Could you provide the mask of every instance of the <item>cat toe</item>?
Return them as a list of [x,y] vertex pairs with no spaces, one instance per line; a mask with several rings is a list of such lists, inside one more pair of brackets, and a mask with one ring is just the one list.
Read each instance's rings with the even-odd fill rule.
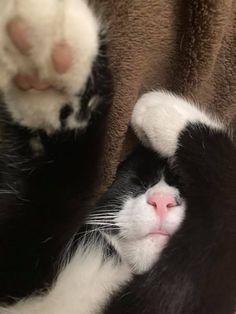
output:
[[30,51],[31,47],[27,32],[27,25],[24,20],[18,17],[16,17],[9,21],[7,25],[6,24],[6,29],[9,36],[9,37],[17,50],[18,49],[21,53],[26,55]]
[[[62,128],[60,117],[61,110],[69,103],[75,114],[73,122],[67,123],[74,128],[80,128],[82,124],[78,122],[77,117],[82,106],[80,96],[86,88],[99,48],[99,37],[100,27],[98,20],[87,2],[83,0],[26,0],[22,1],[12,0],[1,0],[0,9],[2,16],[0,23],[0,89],[6,109],[14,121],[31,129],[42,129],[50,133]],[[83,126],[88,124],[88,121],[83,121]]]
[[71,69],[72,65],[73,56],[72,54],[72,50],[69,46],[69,45],[61,43],[54,46],[52,53],[52,60],[55,71],[59,74],[64,74],[68,72]]

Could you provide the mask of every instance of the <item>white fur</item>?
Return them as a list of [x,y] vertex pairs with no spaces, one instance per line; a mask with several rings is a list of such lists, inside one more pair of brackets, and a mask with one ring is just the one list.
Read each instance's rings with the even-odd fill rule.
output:
[[[119,213],[114,218],[115,225],[120,227],[120,231],[119,235],[112,235],[104,231],[103,234],[109,242],[113,245],[120,255],[120,261],[115,257],[104,260],[103,255],[103,248],[101,244],[95,242],[85,246],[81,244],[72,260],[68,263],[57,279],[54,286],[44,295],[32,297],[21,301],[13,306],[0,308],[0,314],[101,314],[105,305],[109,300],[111,295],[119,290],[132,279],[134,273],[139,274],[148,271],[159,258],[169,239],[179,228],[185,216],[185,205],[184,201],[174,207],[170,208],[165,218],[161,220],[153,206],[148,204],[148,198],[154,194],[159,193],[173,196],[179,200],[179,193],[177,189],[169,185],[162,179],[159,183],[149,189],[143,194],[134,198],[130,198],[124,202],[123,206]],[[152,234],[152,231],[160,228],[167,232],[169,236],[165,236],[157,234]],[[109,212],[107,216],[109,219]]]
[[185,212],[185,205],[183,200],[180,205],[179,205],[169,209],[168,213],[163,221],[161,222],[153,206],[148,204],[148,198],[155,193],[161,193],[173,196],[174,197],[179,198],[179,193],[177,189],[168,185],[162,179],[158,184],[147,190],[146,193],[134,198],[129,198],[124,204],[122,209],[118,214],[115,220],[116,224],[120,227],[120,236],[117,241],[117,245],[121,256],[130,264],[135,273],[142,273],[150,269],[153,263],[157,261],[163,249],[168,242],[169,238],[168,236],[156,235],[151,234],[153,230],[160,228],[166,231],[170,236],[174,234],[180,226],[184,218]]
[[159,92],[155,91],[153,92],[149,92],[145,94],[139,99],[134,108],[131,121],[132,126],[136,134],[143,144],[150,147],[164,156],[167,157],[173,156],[178,146],[178,137],[181,132],[189,122],[196,123],[202,123],[214,129],[224,129],[223,125],[215,118],[211,118],[205,113],[183,98],[166,92]]
[[[148,204],[148,198],[152,195],[158,193],[170,195],[179,199],[179,193],[177,189],[169,185],[162,179],[159,183],[149,189],[143,194],[137,197],[126,200],[121,210],[117,215],[115,219],[115,224],[120,227],[120,235],[111,235],[108,233],[103,233],[106,238],[116,249],[120,255],[121,261],[119,261],[114,257],[104,260],[103,255],[103,248],[101,244],[95,242],[85,247],[82,244],[78,249],[75,255],[60,274],[53,287],[44,295],[32,297],[21,301],[13,306],[0,308],[0,314],[93,314],[100,314],[112,294],[119,290],[132,279],[134,273],[139,274],[148,271],[159,258],[169,239],[179,228],[185,216],[185,205],[184,201],[174,207],[170,208],[164,220],[160,220],[153,206]],[[153,230],[160,227],[167,232],[170,236],[164,236],[155,234],[151,234]]]
[[112,259],[105,261],[103,259],[102,248],[98,246],[96,247],[92,246],[87,251],[82,248],[78,249],[77,253],[71,261],[61,273],[58,278],[53,288],[44,296],[33,297],[22,301],[11,307],[5,308],[0,308],[0,314],[96,314],[101,313],[103,307],[109,299],[112,293],[118,290],[131,279],[131,270],[126,263],[117,264],[116,260]]
[[[1,14],[0,25],[0,90],[3,94],[7,107],[14,119],[23,125],[32,128],[43,128],[50,132],[58,128],[59,124],[58,116],[61,108],[65,103],[72,102],[74,108],[79,106],[77,99],[77,105],[75,105],[74,95],[83,89],[92,67],[93,62],[98,52],[99,39],[98,36],[100,26],[92,11],[84,0],[0,0],[0,10]],[[15,47],[10,40],[6,31],[6,26],[8,22],[16,16],[22,18],[28,26],[28,33],[32,47],[30,54],[26,56],[21,54]],[[32,90],[24,91],[17,88],[12,81],[13,77],[18,73],[31,73],[36,68],[41,78],[48,80],[54,84],[61,92],[54,89],[39,91]],[[51,57],[53,46],[61,41],[65,42],[72,48],[73,54],[73,64],[72,68],[68,73],[61,75],[56,72],[52,64]],[[70,123],[72,128],[74,125]],[[80,127],[77,123],[76,127]]]

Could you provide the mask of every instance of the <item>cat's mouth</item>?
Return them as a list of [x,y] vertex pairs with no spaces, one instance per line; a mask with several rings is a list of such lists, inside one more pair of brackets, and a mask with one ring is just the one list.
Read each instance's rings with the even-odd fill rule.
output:
[[170,237],[170,234],[163,230],[155,230],[151,232],[146,236],[161,236]]

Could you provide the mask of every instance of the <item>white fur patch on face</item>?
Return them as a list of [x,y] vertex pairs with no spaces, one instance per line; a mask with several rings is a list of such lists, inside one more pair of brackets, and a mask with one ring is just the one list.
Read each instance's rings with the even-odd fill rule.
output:
[[0,314],[91,314],[100,313],[103,307],[109,299],[112,293],[117,291],[130,280],[132,275],[129,267],[126,263],[119,264],[113,259],[104,261],[103,256],[103,248],[98,246],[91,245],[88,251],[81,246],[71,261],[60,274],[54,286],[45,296],[33,297],[22,301],[13,306],[5,308],[0,308]]
[[132,126],[136,134],[143,144],[157,151],[165,157],[173,156],[177,148],[178,142],[178,137],[188,123],[202,123],[213,129],[224,129],[224,127],[217,119],[209,117],[208,115],[183,98],[163,91],[148,92],[139,99],[134,108],[131,121]]
[[[122,209],[118,214],[115,220],[116,225],[120,227],[120,232],[117,238],[117,246],[120,254],[131,266],[135,273],[142,273],[150,269],[150,268],[158,259],[164,248],[168,242],[170,237],[178,230],[185,216],[185,204],[183,200],[175,206],[170,208],[164,218],[160,219],[154,207],[148,203],[148,200],[151,195],[158,193],[174,196],[177,200],[180,200],[179,191],[175,188],[169,185],[162,179],[159,183],[147,190],[146,193],[134,198],[130,197],[124,204]],[[160,230],[165,231],[165,235],[155,233],[155,230]]]
[[[83,0],[1,0],[0,5],[1,16],[0,25],[0,90],[7,105],[8,110],[14,119],[23,125],[33,129],[42,128],[49,132],[59,128],[59,114],[60,110],[65,104],[73,102],[74,95],[83,89],[86,83],[99,48],[99,23],[88,4]],[[7,23],[16,17],[21,18],[26,24],[28,28],[28,33],[31,45],[30,53],[26,55],[19,52],[15,47],[8,36],[6,29]],[[51,56],[54,45],[61,42],[66,43],[72,50],[73,57],[71,70],[64,74],[60,74],[56,72],[52,64],[52,60]],[[24,73],[31,74],[36,70],[41,79],[48,81],[56,87],[41,91],[31,90],[25,91],[17,88],[13,82],[15,75],[19,73]],[[72,127],[80,127],[79,125],[71,122]]]

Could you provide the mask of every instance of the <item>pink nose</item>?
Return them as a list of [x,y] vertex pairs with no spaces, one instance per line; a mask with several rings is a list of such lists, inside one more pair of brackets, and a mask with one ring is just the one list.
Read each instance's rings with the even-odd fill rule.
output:
[[161,221],[163,220],[167,213],[169,208],[171,208],[177,206],[176,200],[174,196],[167,194],[157,193],[152,195],[148,198],[147,202],[154,207]]

